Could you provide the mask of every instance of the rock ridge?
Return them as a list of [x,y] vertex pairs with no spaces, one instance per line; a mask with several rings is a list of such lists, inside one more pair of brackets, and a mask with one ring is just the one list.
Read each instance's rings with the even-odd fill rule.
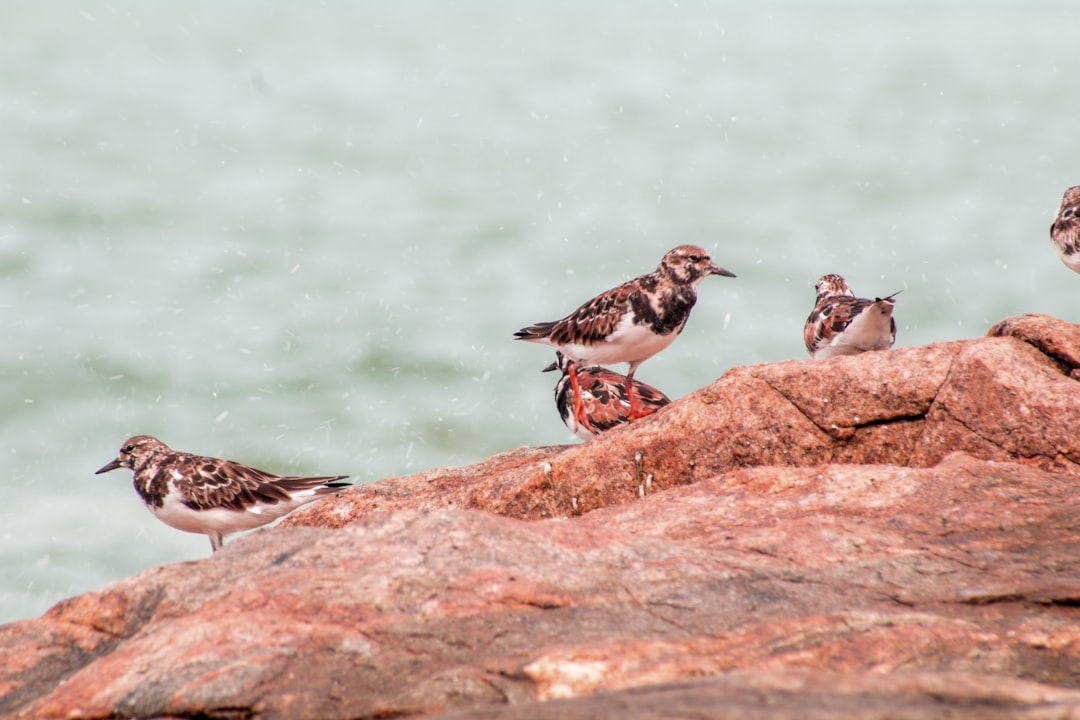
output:
[[1041,315],[1026,315],[1000,321],[984,337],[820,361],[796,360],[732,369],[713,383],[628,426],[619,427],[581,445],[517,449],[465,468],[439,469],[371,484],[290,516],[285,523],[338,527],[377,509],[458,507],[480,509],[524,519],[578,515],[600,507],[629,502],[651,490],[673,487],[745,467],[772,466],[805,467],[833,463],[930,467],[957,450],[988,460],[1015,462],[1080,478],[1080,441],[1070,428],[1080,427],[1076,374],[1080,368],[1080,326]]

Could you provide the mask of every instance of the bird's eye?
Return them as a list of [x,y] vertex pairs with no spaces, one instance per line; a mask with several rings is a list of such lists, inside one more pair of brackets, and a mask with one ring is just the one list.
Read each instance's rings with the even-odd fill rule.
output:
[[129,454],[133,452],[135,448],[133,444],[130,444],[125,447],[124,446],[123,452],[125,453],[129,453]]
[[691,254],[688,258],[692,261],[690,262],[696,263],[702,260],[702,256],[695,254]]

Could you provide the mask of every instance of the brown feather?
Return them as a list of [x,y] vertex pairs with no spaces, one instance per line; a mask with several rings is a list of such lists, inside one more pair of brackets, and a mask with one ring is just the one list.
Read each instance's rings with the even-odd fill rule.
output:
[[[598,366],[577,368],[578,383],[581,389],[585,413],[589,423],[599,433],[621,424],[630,422],[629,412],[630,405],[625,386],[627,376]],[[572,409],[574,398],[569,376],[569,362],[561,353],[557,353],[557,360],[545,370],[561,369],[563,374],[555,388],[556,405],[565,424],[581,438],[592,434],[574,422]],[[632,385],[637,403],[646,410],[653,412],[672,402],[665,394],[652,386],[634,379]]]
[[[830,274],[821,277],[815,285],[817,293],[816,303],[804,326],[803,339],[808,352],[812,357],[820,349],[829,344],[832,339],[846,330],[859,315],[875,304],[884,302],[893,303],[896,293],[884,298],[869,299],[856,297],[842,276],[835,274]],[[895,319],[890,318],[890,330],[894,342],[896,334],[896,326]]]
[[577,342],[590,345],[599,343],[613,333],[622,316],[631,306],[633,296],[642,294],[637,281],[629,281],[594,298],[580,307],[568,316],[552,324],[549,337],[553,343],[559,345]]
[[326,492],[333,492],[347,476],[299,477],[285,477],[276,475],[232,461],[175,451],[152,436],[135,436],[125,442],[116,461],[97,472],[124,466],[133,470],[136,490],[148,505],[161,508],[171,482],[184,498],[184,505],[199,510],[219,507],[242,510],[258,502],[274,504],[289,500],[292,492],[329,486]]
[[[716,266],[703,248],[685,244],[666,253],[656,270],[623,283],[589,300],[560,320],[536,323],[514,333],[515,338],[535,342],[544,342],[564,351],[571,345],[594,347],[607,342],[624,319],[631,317],[633,324],[646,326],[657,335],[664,336],[681,332],[696,301],[698,283],[709,275],[735,276],[731,272]],[[634,349],[627,347],[624,362],[639,362],[645,359],[634,355]],[[586,362],[587,358],[576,358]]]
[[1075,263],[1080,262],[1076,257],[1080,252],[1080,185],[1068,189],[1064,195],[1060,209],[1051,227],[1050,232],[1051,237],[1063,259],[1068,261],[1070,268]]

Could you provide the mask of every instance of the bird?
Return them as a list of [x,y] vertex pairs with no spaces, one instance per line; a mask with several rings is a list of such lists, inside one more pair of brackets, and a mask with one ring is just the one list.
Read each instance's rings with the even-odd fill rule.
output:
[[568,372],[574,396],[574,418],[587,429],[591,427],[582,407],[582,397],[577,378],[577,368],[626,362],[630,365],[624,386],[630,401],[628,420],[634,420],[650,413],[651,409],[639,407],[636,394],[631,392],[634,373],[643,362],[668,347],[682,331],[697,300],[697,286],[710,274],[735,278],[735,274],[716,265],[704,249],[694,245],[679,245],[664,255],[655,271],[630,280],[591,299],[562,319],[536,323],[513,333],[516,339],[550,345],[568,358]]
[[1080,186],[1069,187],[1064,194],[1059,211],[1050,229],[1050,235],[1054,246],[1061,261],[1073,271],[1080,273]]
[[843,277],[837,274],[828,274],[821,277],[815,285],[817,296],[815,306],[804,325],[804,339],[807,351],[815,359],[823,359],[840,355],[852,355],[871,350],[885,350],[891,348],[896,339],[896,325],[893,313],[896,293],[883,298],[868,299],[856,297]]
[[296,509],[350,485],[341,481],[349,476],[297,477],[279,476],[232,461],[177,451],[151,435],[137,435],[125,441],[114,459],[94,473],[101,474],[120,468],[132,469],[134,487],[145,505],[160,521],[182,531],[208,535],[213,553],[221,549],[226,535],[266,525]]
[[[556,385],[554,394],[557,409],[566,426],[578,437],[587,440],[620,424],[630,422],[629,414],[630,402],[627,394],[624,375],[598,366],[578,368],[577,375],[581,398],[582,410],[588,421],[588,427],[576,420],[573,409],[575,392],[570,383],[570,361],[560,352],[556,351],[556,361],[544,368],[544,372],[561,370],[562,374]],[[638,405],[650,413],[672,402],[665,394],[653,386],[634,380],[632,386]]]

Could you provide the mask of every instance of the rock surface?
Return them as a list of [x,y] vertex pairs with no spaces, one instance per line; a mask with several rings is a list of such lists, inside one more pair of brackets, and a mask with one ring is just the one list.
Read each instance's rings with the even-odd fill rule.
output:
[[36,717],[369,718],[451,713],[452,717],[997,718],[1080,718],[1080,441],[1068,431],[1080,417],[1080,326],[1028,315],[996,324],[988,338],[821,361],[795,361],[738,369],[655,415],[578,446],[516,450],[468,468],[434,471],[353,489],[290,517],[287,524],[238,539],[209,559],[161,567],[56,605],[42,617],[0,626],[0,715]]

